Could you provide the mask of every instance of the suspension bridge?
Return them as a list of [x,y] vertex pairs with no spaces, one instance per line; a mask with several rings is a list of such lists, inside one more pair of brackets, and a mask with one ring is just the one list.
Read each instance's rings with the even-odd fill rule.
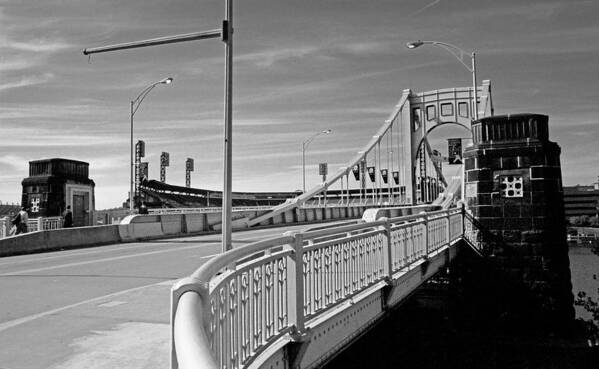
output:
[[[479,117],[493,116],[490,81],[484,81],[477,94],[470,88],[456,88],[417,93],[406,90],[388,118],[363,148],[339,171],[321,184],[259,216],[239,218],[233,222],[233,228],[246,228],[262,224],[275,224],[277,218],[297,219],[296,209],[317,206],[367,206],[360,222],[285,235],[229,251],[209,261],[189,277],[177,282],[172,291],[172,368],[312,368],[321,365],[352,342],[419,286],[449,264],[456,256],[460,247],[467,246],[482,254],[475,224],[463,207],[456,208],[462,186],[459,182],[448,183],[428,141],[428,135],[438,127],[451,124],[461,126],[470,132],[475,108]],[[434,204],[419,209],[418,204]],[[475,105],[473,97],[478,95],[480,99]]]
[[[476,94],[470,87],[417,92],[406,89],[388,117],[343,168],[322,183],[274,207],[243,208],[233,212],[232,228],[240,232],[261,226],[284,226],[288,231],[282,234],[272,231],[221,254],[205,254],[199,258],[209,260],[172,286],[170,315],[170,364],[172,368],[315,368],[323,365],[381,320],[425,282],[450,265],[465,248],[484,259],[489,253],[500,256],[497,264],[530,288],[548,322],[564,321],[572,315],[572,298],[570,289],[563,217],[559,147],[548,139],[548,117],[536,114],[494,115],[490,81],[483,81]],[[220,212],[209,211],[163,211],[125,217],[121,224],[67,229],[55,229],[36,219],[37,231],[0,240],[0,250],[26,252],[101,244],[111,244],[203,234],[221,229]],[[440,160],[428,141],[430,133],[445,124],[465,127],[474,142],[463,153],[462,178],[445,179]],[[35,312],[0,323],[0,334],[51,315],[95,301],[100,297],[41,312]],[[24,269],[15,275],[100,263],[103,259]],[[170,251],[168,242],[156,244],[162,248],[143,253],[144,257],[198,246],[182,245]],[[173,262],[179,279],[182,265],[193,265],[198,255]],[[108,262],[134,257],[126,255],[104,258]],[[117,307],[123,302],[111,301],[99,306]],[[550,285],[549,289],[535,290],[538,285]],[[31,310],[37,298],[24,310]]]

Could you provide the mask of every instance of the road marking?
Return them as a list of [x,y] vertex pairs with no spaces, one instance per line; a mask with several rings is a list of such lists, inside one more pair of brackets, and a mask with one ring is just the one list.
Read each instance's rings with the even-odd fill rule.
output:
[[109,261],[119,260],[138,257],[143,256],[159,254],[178,251],[181,251],[200,247],[197,245],[192,246],[188,246],[178,247],[173,249],[153,251],[149,252],[106,258],[77,262],[56,265],[38,268],[23,270],[0,274],[0,276],[11,276],[32,273],[48,270],[63,268],[67,267],[78,266]]
[[0,324],[0,332],[13,327],[38,319],[43,317],[61,312],[68,309],[80,306],[85,304],[97,302],[125,294],[141,290],[147,288],[155,286],[164,282],[160,282],[129,289],[98,297],[86,300],[58,308],[35,314],[20,318],[5,322]]
[[[0,267],[6,265],[15,266],[15,264],[20,264],[43,261],[52,259],[74,257],[112,252],[115,251],[130,251],[134,249],[151,247],[156,245],[147,242],[139,245],[129,244],[127,247],[122,244],[108,245],[98,250],[77,252],[79,250],[64,250],[61,252],[68,252],[68,254],[56,255],[42,257],[30,255],[17,256],[14,258],[31,257],[26,260],[15,260],[11,258],[4,261],[0,262]],[[284,232],[277,232],[276,229],[259,229],[245,231],[239,233],[252,232],[253,237],[233,239],[233,243],[236,241],[244,241],[253,240],[260,237],[260,234],[272,232],[273,237]],[[49,269],[40,268],[1,274],[0,276],[5,276],[58,268],[65,266],[77,265],[77,263],[65,264],[57,266],[45,267]],[[195,247],[202,248],[220,244],[221,240],[213,242],[215,244],[201,244],[194,246],[188,246],[184,248],[176,246],[176,250],[182,249],[186,249]],[[174,245],[166,243],[163,247],[169,247]],[[168,239],[174,241],[184,238],[179,237],[174,239]],[[135,257],[134,254],[129,256],[123,256],[124,258],[129,257]],[[159,242],[163,240],[149,241],[152,242]],[[154,252],[169,252],[164,250]],[[99,261],[112,259],[98,259]],[[193,236],[198,238],[204,236]],[[147,254],[136,254],[142,256]],[[214,235],[205,235],[209,237]],[[97,261],[89,261],[92,263]]]
[[[0,276],[11,276],[38,272],[67,267],[84,265],[108,261],[119,260],[137,257],[185,250],[196,248],[203,248],[212,244],[198,244],[200,245],[188,246],[179,246],[175,248],[170,248],[167,250],[160,250],[136,254],[119,256],[115,257],[76,262],[56,265],[38,268],[17,271],[0,274]],[[261,238],[255,234],[251,237],[247,238],[240,238],[232,241],[250,241],[254,240],[258,241]],[[271,231],[273,230],[256,230],[256,233],[261,232]],[[221,242],[215,242],[214,245],[217,245]]]
[[128,303],[124,301],[113,301],[106,303],[97,305],[100,307],[105,307],[109,308],[121,305]]
[[[91,303],[98,302],[118,296],[151,287],[170,285],[174,284],[177,280],[167,280],[160,282],[137,287],[93,298],[58,308],[16,319],[2,323],[0,323],[0,332],[5,330],[31,321],[66,310],[86,304]],[[220,254],[203,255],[200,259],[204,259],[213,257]]]
[[[117,250],[128,251],[133,249],[144,248],[152,246],[148,244],[121,244],[107,245],[99,247],[96,247],[92,250],[83,251],[82,249],[60,250],[52,251],[53,255],[40,257],[40,254],[16,255],[18,256],[4,258],[6,262],[0,262],[0,266],[9,265],[13,266],[19,264],[43,261],[55,259],[81,256],[105,253],[109,253]],[[18,259],[22,259],[27,258],[26,260],[15,260]]]

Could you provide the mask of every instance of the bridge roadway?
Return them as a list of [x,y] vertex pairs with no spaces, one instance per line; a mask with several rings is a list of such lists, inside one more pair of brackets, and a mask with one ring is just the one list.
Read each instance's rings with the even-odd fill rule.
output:
[[[170,364],[170,289],[175,280],[188,275],[213,256],[221,252],[220,234],[112,245],[100,247],[0,258],[0,369],[25,369],[136,368],[168,368]],[[234,232],[233,237],[234,247],[278,235],[285,231],[306,229],[307,225]]]

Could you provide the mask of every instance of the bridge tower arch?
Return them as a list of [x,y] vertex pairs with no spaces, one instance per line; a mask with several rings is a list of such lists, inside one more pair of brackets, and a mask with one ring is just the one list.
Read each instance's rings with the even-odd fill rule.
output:
[[[415,93],[408,89],[403,91],[400,108],[402,125],[403,149],[403,156],[410,159],[410,170],[407,171],[406,190],[409,201],[413,204],[417,204],[417,174],[420,164],[418,160],[419,155],[423,148],[421,144],[429,132],[441,125],[453,123],[469,128],[474,118],[473,87],[463,87]],[[494,114],[491,91],[491,84],[490,80],[484,80],[478,91],[478,102],[477,106],[479,118],[488,117]]]

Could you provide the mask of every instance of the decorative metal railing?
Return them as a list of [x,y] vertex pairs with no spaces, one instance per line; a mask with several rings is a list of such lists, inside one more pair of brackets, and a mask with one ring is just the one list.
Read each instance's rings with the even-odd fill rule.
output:
[[[62,228],[63,221],[63,217],[40,217],[38,218],[32,218],[28,219],[27,224],[27,231],[32,232],[42,230],[49,230]],[[10,217],[0,218],[0,238],[11,236],[11,231],[12,225]]]
[[63,222],[63,218],[59,216],[58,217],[34,218],[28,220],[28,232],[44,230],[49,230],[62,228]]
[[269,345],[285,335],[293,339],[302,334],[309,321],[377,283],[386,283],[398,272],[408,270],[417,262],[462,238],[464,233],[464,209],[453,209],[433,212],[300,233],[289,233],[284,236],[255,243],[229,251],[210,260],[189,277],[179,281],[172,289],[172,368],[241,368],[248,364]]

